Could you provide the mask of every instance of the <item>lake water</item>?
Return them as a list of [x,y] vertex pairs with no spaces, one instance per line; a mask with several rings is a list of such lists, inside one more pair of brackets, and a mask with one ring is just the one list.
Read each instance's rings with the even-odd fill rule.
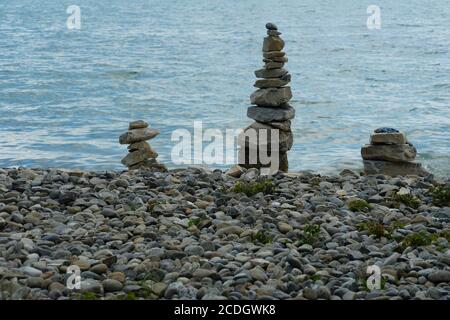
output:
[[[253,122],[245,116],[255,79],[253,71],[263,66],[261,48],[267,21],[277,24],[286,43],[285,50],[289,59],[286,67],[292,75],[293,105],[297,111],[293,127],[295,144],[289,154],[290,170],[307,169],[333,174],[343,168],[361,168],[360,147],[367,142],[372,131],[381,126],[391,126],[406,132],[408,138],[418,149],[418,160],[436,175],[449,175],[450,168],[450,7],[446,1],[343,1],[291,0],[282,2],[259,0],[235,1],[198,0],[144,1],[32,1],[2,1],[0,8],[0,166],[59,167],[101,170],[125,168],[119,162],[126,153],[126,147],[119,145],[118,138],[131,120],[145,119],[162,133],[151,142],[160,155],[160,160],[170,166],[171,149],[177,143],[170,140],[172,131],[179,128],[193,129],[193,120],[202,120],[204,128],[242,128]],[[81,30],[68,30],[66,9],[71,3],[81,7]],[[381,30],[369,30],[366,25],[368,7],[371,3],[381,7]]]

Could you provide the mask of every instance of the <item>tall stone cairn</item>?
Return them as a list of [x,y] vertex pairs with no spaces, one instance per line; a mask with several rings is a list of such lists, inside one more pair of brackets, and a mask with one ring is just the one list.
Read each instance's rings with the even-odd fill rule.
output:
[[149,124],[142,120],[138,120],[129,123],[129,130],[120,136],[119,139],[120,144],[129,144],[128,149],[129,153],[121,160],[122,164],[128,167],[129,170],[144,169],[144,168],[155,169],[158,171],[166,171],[167,169],[164,165],[157,162],[158,153],[154,151],[147,141],[153,139],[160,133],[159,130],[149,128]]
[[[259,155],[256,163],[250,163],[249,156],[251,150],[258,152],[262,144],[266,144],[270,154],[273,152],[279,152],[279,171],[288,172],[288,160],[287,153],[291,148],[293,144],[293,135],[291,129],[291,120],[295,115],[295,109],[287,103],[292,99],[291,89],[288,85],[292,77],[287,70],[283,68],[288,59],[283,51],[285,44],[276,25],[272,23],[266,23],[267,35],[264,39],[262,48],[264,67],[254,72],[258,79],[253,86],[259,89],[250,95],[251,104],[255,105],[248,108],[247,112],[247,116],[256,121],[244,130],[244,134],[248,129],[253,129],[257,132],[258,140],[257,146],[249,140],[241,143],[239,152],[245,152],[245,161],[240,161],[239,165],[246,168],[254,167],[258,168],[270,166],[260,162]],[[279,131],[279,143],[278,150],[270,150],[270,139],[274,129]],[[260,141],[260,129],[266,129],[269,137],[269,143],[265,141]],[[242,160],[242,153],[238,159]]]
[[408,141],[405,134],[394,128],[383,127],[375,130],[370,139],[370,144],[364,145],[361,149],[361,155],[363,159],[365,174],[383,174],[393,176],[411,175],[426,176],[430,174],[422,167],[420,163],[414,162],[417,152],[416,148]]

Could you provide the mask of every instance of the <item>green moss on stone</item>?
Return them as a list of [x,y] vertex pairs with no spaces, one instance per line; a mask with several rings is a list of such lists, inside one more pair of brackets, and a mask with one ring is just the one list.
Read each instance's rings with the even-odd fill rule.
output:
[[433,200],[433,204],[437,205],[438,206],[450,206],[450,188],[442,185],[431,189],[431,192]]
[[273,193],[274,189],[274,185],[271,179],[265,179],[265,180],[252,182],[238,181],[230,190],[231,192],[238,193],[243,193],[247,196],[250,197],[257,194],[261,192],[265,194],[268,194]]
[[350,200],[348,204],[349,209],[354,212],[366,212],[372,208],[370,204],[366,201],[362,199],[352,199],[354,200]]
[[393,196],[393,200],[399,203],[402,203],[407,206],[412,208],[416,209],[420,206],[421,202],[418,198],[413,196],[409,194],[396,194]]

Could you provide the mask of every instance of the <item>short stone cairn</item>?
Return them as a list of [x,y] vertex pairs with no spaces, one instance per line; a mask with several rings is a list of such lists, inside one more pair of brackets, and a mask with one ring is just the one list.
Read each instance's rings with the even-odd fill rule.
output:
[[119,139],[120,144],[129,144],[128,149],[129,153],[121,160],[122,164],[128,167],[129,170],[134,170],[144,168],[149,168],[156,169],[160,171],[165,171],[167,170],[164,165],[157,162],[158,153],[152,149],[152,147],[146,141],[154,138],[160,133],[159,130],[149,128],[148,123],[142,120],[138,120],[129,123],[129,130],[120,136]]
[[365,174],[383,174],[392,176],[403,175],[414,175],[425,176],[430,174],[419,163],[413,162],[417,153],[416,148],[407,140],[405,134],[396,129],[383,127],[375,130],[370,139],[370,144],[364,145],[361,149],[361,154],[363,159]]
[[[258,88],[250,97],[251,103],[255,105],[248,108],[247,112],[247,116],[256,121],[244,130],[244,137],[251,128],[257,135],[257,139],[256,143],[247,138],[241,138],[240,142],[239,159],[239,165],[245,168],[255,168],[270,167],[259,158],[259,150],[262,146],[269,156],[272,152],[279,152],[279,171],[288,172],[288,160],[287,153],[291,148],[293,144],[293,135],[291,129],[291,120],[295,115],[295,109],[287,103],[292,99],[291,87],[287,86],[291,79],[291,75],[283,67],[288,60],[283,49],[285,44],[276,25],[272,23],[266,23],[267,35],[264,39],[262,50],[263,56],[264,68],[255,71],[256,78],[260,78],[255,82],[254,86]],[[276,150],[271,149],[271,140],[274,135],[274,131],[278,131],[278,136],[279,140]],[[261,135],[261,128],[265,131],[264,136]],[[257,155],[256,160],[252,155]]]

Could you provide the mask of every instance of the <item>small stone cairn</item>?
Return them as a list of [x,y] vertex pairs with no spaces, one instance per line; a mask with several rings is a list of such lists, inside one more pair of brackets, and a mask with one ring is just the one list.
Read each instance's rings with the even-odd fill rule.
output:
[[149,128],[148,123],[142,120],[138,120],[129,123],[129,130],[120,136],[119,139],[120,144],[129,144],[128,149],[129,153],[121,160],[122,164],[128,167],[129,170],[134,170],[144,168],[148,168],[157,169],[161,171],[165,171],[167,170],[164,165],[157,162],[158,153],[151,148],[150,144],[145,141],[150,140],[160,134],[159,130]]
[[[283,49],[285,44],[276,25],[272,23],[266,23],[267,35],[264,39],[262,50],[263,56],[264,68],[255,71],[257,79],[254,86],[258,88],[250,97],[252,104],[256,105],[248,108],[247,112],[247,116],[256,121],[244,130],[244,135],[247,130],[252,129],[257,132],[258,141],[257,146],[248,139],[245,142],[241,140],[239,153],[245,153],[239,155],[239,165],[245,168],[249,168],[253,167],[258,168],[270,166],[262,164],[258,156],[256,163],[249,161],[250,150],[256,150],[257,155],[259,149],[264,143],[268,152],[279,152],[279,171],[288,172],[288,160],[287,153],[291,148],[293,144],[293,135],[291,129],[291,120],[295,115],[295,109],[287,103],[292,99],[291,87],[287,86],[291,79],[291,75],[283,68],[288,59]],[[274,129],[278,130],[279,138],[279,145],[278,150],[270,150],[270,141]],[[261,139],[260,129],[267,129],[267,141]]]
[[417,153],[416,149],[406,138],[405,134],[396,129],[383,127],[376,129],[370,138],[370,144],[364,145],[361,149],[361,154],[363,159],[365,174],[383,174],[392,176],[401,175],[414,175],[425,176],[429,174],[419,163],[413,162]]

